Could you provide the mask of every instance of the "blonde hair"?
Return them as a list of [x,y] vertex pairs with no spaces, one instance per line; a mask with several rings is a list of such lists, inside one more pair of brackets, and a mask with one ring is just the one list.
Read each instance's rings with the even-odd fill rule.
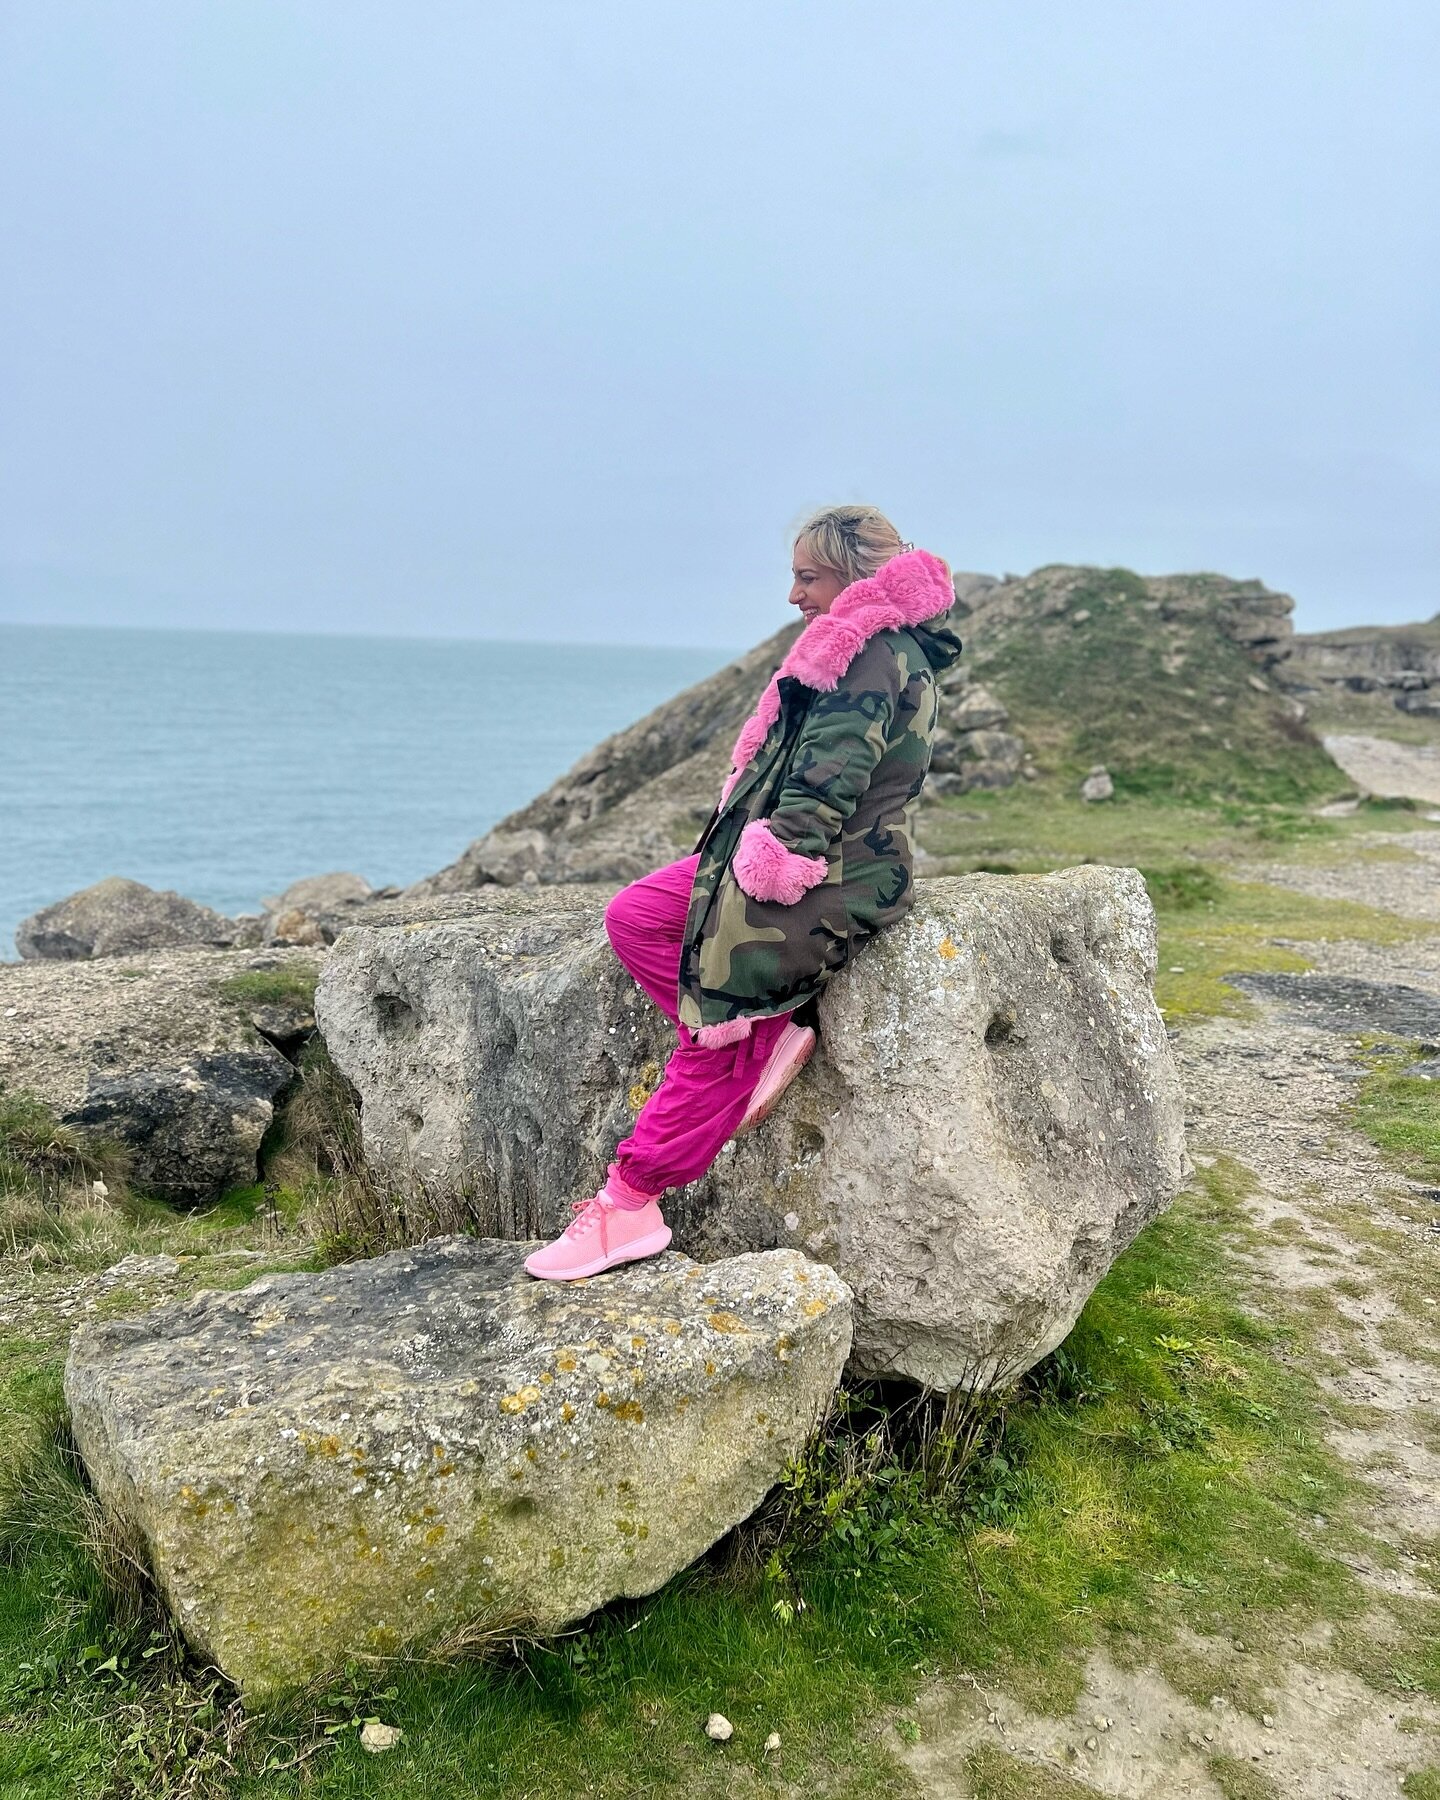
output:
[[862,504],[828,506],[807,518],[796,533],[793,546],[800,547],[821,567],[841,576],[847,585],[875,574],[880,568],[898,554],[914,547],[901,539],[894,525],[878,509]]

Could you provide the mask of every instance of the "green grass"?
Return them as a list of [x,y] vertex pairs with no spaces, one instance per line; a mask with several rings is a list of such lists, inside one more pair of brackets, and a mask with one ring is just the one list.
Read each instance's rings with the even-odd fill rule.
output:
[[311,965],[296,963],[287,963],[274,968],[246,971],[227,978],[218,984],[218,992],[225,998],[244,1005],[294,1005],[308,1008],[312,1006],[318,974]]
[[[1246,1701],[1305,1620],[1359,1621],[1366,1597],[1341,1559],[1355,1486],[1325,1446],[1316,1395],[1303,1369],[1303,1324],[1261,1324],[1244,1312],[1217,1244],[1243,1229],[1244,1171],[1221,1163],[1134,1243],[1102,1281],[1065,1346],[1029,1376],[967,1466],[955,1500],[942,1502],[892,1471],[853,1486],[818,1480],[790,1528],[799,1548],[780,1556],[763,1520],[650,1599],[608,1608],[572,1637],[484,1662],[441,1667],[407,1664],[310,1696],[289,1714],[243,1724],[174,1644],[152,1607],[109,1602],[75,1524],[87,1518],[63,1455],[56,1354],[42,1345],[9,1345],[0,1400],[0,1513],[7,1517],[0,1599],[0,1792],[35,1797],[174,1791],[144,1761],[228,1758],[233,1777],[214,1761],[212,1790],[230,1795],[427,1796],[441,1788],[467,1795],[771,1792],[779,1781],[850,1795],[898,1791],[894,1766],[865,1723],[880,1709],[907,1703],[928,1677],[961,1667],[1004,1679],[1033,1706],[1068,1707],[1078,1680],[1073,1652],[1100,1636],[1155,1645],[1177,1628],[1243,1633],[1253,1652],[1236,1703]],[[405,1729],[403,1746],[377,1760],[364,1755],[352,1721],[372,1712]],[[1435,1689],[1440,1675],[1423,1660],[1424,1631],[1404,1657],[1405,1682]],[[718,1708],[737,1726],[723,1749],[702,1737],[703,1717]],[[1318,1510],[1333,1520],[1325,1546],[1314,1545],[1306,1521]],[[772,1728],[783,1736],[778,1768],[761,1751]]]
[[1440,1184],[1440,1083],[1408,1076],[1383,1066],[1372,1070],[1364,1081],[1350,1111],[1350,1121],[1407,1174],[1420,1181]]

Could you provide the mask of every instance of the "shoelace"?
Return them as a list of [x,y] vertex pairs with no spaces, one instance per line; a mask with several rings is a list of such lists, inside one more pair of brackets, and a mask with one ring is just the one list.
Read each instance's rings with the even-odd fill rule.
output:
[[614,1209],[614,1201],[603,1190],[595,1196],[571,1203],[572,1221],[564,1234],[575,1239],[587,1232],[602,1221],[604,1215]]

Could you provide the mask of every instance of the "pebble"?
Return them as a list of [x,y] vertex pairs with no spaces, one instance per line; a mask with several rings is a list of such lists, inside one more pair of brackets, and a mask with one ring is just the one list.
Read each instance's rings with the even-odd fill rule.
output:
[[1113,1720],[1102,1714],[1096,1714],[1091,1722],[1097,1731],[1107,1731],[1113,1726]]
[[359,1736],[362,1747],[371,1754],[379,1754],[393,1748],[403,1737],[403,1731],[399,1728],[382,1723],[377,1720],[368,1720],[362,1725]]
[[1270,1729],[1274,1729],[1275,1723],[1273,1716],[1268,1713],[1263,1713],[1261,1717],[1261,1723],[1264,1728]]
[[706,1735],[714,1741],[725,1742],[733,1736],[733,1725],[723,1714],[716,1712],[709,1716],[704,1727]]
[[1087,1737],[1084,1741],[1084,1748],[1089,1751],[1094,1751],[1098,1749],[1098,1740],[1094,1735]]
[[765,1754],[777,1754],[781,1746],[780,1734],[775,1730],[768,1734],[763,1747]]

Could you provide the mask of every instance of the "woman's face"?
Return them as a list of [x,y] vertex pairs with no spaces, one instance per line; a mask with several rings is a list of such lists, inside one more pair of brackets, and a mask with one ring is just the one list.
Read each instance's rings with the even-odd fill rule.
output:
[[821,567],[813,558],[803,542],[796,545],[792,564],[793,584],[788,597],[790,603],[798,607],[806,621],[828,612],[834,601],[847,584],[838,572]]

